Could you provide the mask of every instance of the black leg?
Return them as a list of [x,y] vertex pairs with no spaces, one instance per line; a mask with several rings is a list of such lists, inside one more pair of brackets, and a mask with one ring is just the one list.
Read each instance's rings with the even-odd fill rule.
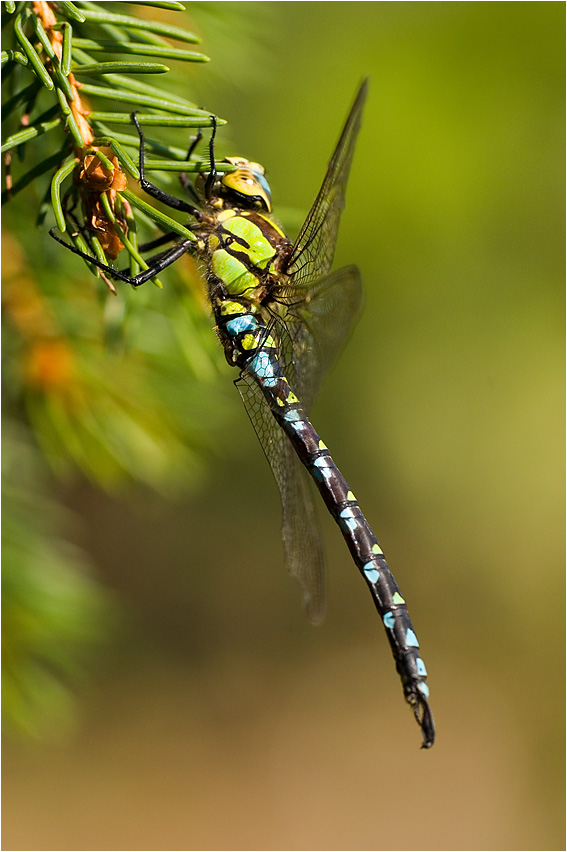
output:
[[136,281],[134,286],[138,286],[144,283],[172,264],[186,253],[190,253],[194,246],[195,240],[183,240],[171,248],[153,257],[148,259],[148,269],[135,276]]
[[140,125],[135,113],[132,113],[132,118],[137,129],[140,140],[139,161],[140,183],[143,190],[149,195],[172,209],[187,213],[198,219],[200,215],[200,211],[192,205],[165,192],[153,184],[145,178],[145,168],[144,164],[145,150],[145,139]]
[[56,229],[52,228],[49,232],[51,237],[73,253],[83,258],[115,279],[137,286],[135,278],[113,268],[107,264],[101,262],[97,258],[82,251],[74,246],[69,244],[55,233]]
[[186,172],[181,172],[179,175],[179,180],[182,187],[185,191],[196,204],[201,203],[193,185]]
[[[189,250],[193,245],[193,241],[184,241],[155,254],[147,259],[148,268],[152,270],[153,275],[157,274],[164,268],[172,263],[188,251],[187,243],[189,243]],[[144,270],[135,277],[143,276],[148,270]],[[164,266],[163,263],[164,258],[166,262]]]
[[72,212],[66,211],[65,214],[66,219],[70,219],[74,225],[77,232],[83,236],[90,250],[94,252],[92,241],[92,233],[88,231],[85,225],[80,223],[76,215]]
[[208,175],[205,185],[205,197],[210,200],[213,187],[217,179],[214,151],[214,142],[216,134],[216,120],[215,116],[211,116],[213,130],[211,136],[209,143],[210,165],[211,169]]
[[199,128],[196,136],[190,142],[185,160],[188,161],[192,155],[195,149],[201,140],[202,138],[202,132],[201,128]]
[[117,270],[94,257],[69,244],[55,233],[56,228],[52,228],[49,233],[57,241],[73,253],[83,258],[115,279],[128,283],[135,287],[139,286],[158,274],[164,269],[173,263],[184,254],[192,250],[194,240],[183,240],[167,250],[153,257],[148,259],[148,268],[134,276],[130,276],[124,271]]
[[154,240],[148,241],[142,244],[138,245],[138,251],[143,252],[150,251],[158,247],[179,237],[179,235],[175,232],[171,231],[164,234],[159,237],[155,238]]
[[[200,205],[200,200],[192,183],[185,172],[181,172],[179,175],[179,180],[182,186],[185,191],[195,203],[196,205]],[[185,160],[188,162],[198,144],[202,138],[202,131],[200,127],[196,136],[190,142]]]

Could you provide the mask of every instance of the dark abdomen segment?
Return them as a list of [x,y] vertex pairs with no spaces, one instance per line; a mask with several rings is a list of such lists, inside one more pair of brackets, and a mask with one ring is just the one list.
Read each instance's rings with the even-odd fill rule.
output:
[[275,343],[263,328],[264,324],[258,316],[248,313],[222,324],[233,346],[231,357],[259,386],[276,420],[291,441],[299,458],[315,482],[331,514],[336,521],[358,568],[366,581],[377,609],[381,616],[403,686],[405,696],[422,730],[424,748],[432,747],[435,736],[433,719],[428,701],[429,691],[426,681],[427,673],[419,652],[419,644],[403,598],[376,538],[355,497],[324,444],[308,419],[304,410],[281,371]]
[[355,497],[324,444],[299,405],[291,405],[279,410],[272,405],[274,415],[291,440],[300,459],[314,480],[329,510],[339,527],[356,564],[367,583],[376,607],[383,621],[407,700],[410,704],[423,731],[423,747],[428,748],[434,743],[434,729],[432,716],[427,699],[429,692],[426,682],[427,672],[418,650],[419,644],[403,598],[376,538]]

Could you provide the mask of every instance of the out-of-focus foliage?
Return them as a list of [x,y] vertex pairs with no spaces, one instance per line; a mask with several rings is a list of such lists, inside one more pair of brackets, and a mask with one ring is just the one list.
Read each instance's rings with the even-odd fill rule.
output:
[[62,537],[73,528],[74,518],[52,498],[45,469],[41,470],[30,430],[12,421],[3,425],[2,489],[3,511],[3,576],[2,665],[3,717],[8,728],[37,738],[60,736],[73,724],[75,709],[73,691],[84,679],[84,668],[105,631],[111,629],[113,606],[111,597],[99,586],[86,566],[83,554]]
[[[4,251],[5,380],[9,394],[23,406],[38,443],[56,473],[69,479],[78,468],[102,486],[113,488],[128,479],[141,481],[159,490],[184,489],[199,472],[198,450],[207,442],[205,431],[188,419],[173,377],[183,375],[183,386],[191,393],[196,417],[205,392],[202,388],[216,376],[214,345],[202,334],[204,355],[189,345],[198,335],[200,306],[188,287],[175,287],[175,298],[182,310],[167,318],[147,305],[145,294],[103,294],[105,305],[101,305],[94,286],[49,274],[39,283],[16,242],[7,236]],[[122,335],[125,325],[131,335],[128,345]]]
[[[178,298],[175,267],[163,280],[163,291],[147,286],[107,302],[125,306],[125,331],[111,336],[123,353],[154,376],[160,390],[216,453],[206,463],[208,476],[188,480],[204,486],[182,501],[168,501],[148,488],[110,496],[82,487],[77,507],[89,524],[82,538],[106,579],[129,603],[137,621],[101,660],[108,670],[77,739],[54,753],[8,746],[4,784],[4,844],[13,848],[79,848],[86,835],[96,848],[195,848],[556,849],[564,847],[564,207],[565,5],[560,3],[218,2],[189,5],[188,29],[199,32],[212,62],[166,78],[181,97],[190,94],[230,122],[216,134],[220,153],[247,156],[266,166],[277,217],[284,207],[308,211],[353,94],[362,77],[370,75],[370,90],[347,192],[335,263],[358,263],[366,287],[361,321],[314,408],[313,419],[378,534],[413,617],[428,670],[439,741],[428,753],[420,752],[370,599],[333,524],[323,517],[329,567],[327,619],[317,631],[304,623],[295,586],[283,572],[277,492],[226,370],[218,384],[218,350],[190,369],[171,329]],[[41,281],[62,319],[66,305],[96,287],[81,263],[34,230],[25,214],[39,203],[32,186],[25,206],[5,208],[35,281]],[[204,350],[213,325],[196,298],[194,330]],[[163,130],[162,139],[182,150],[188,133]],[[157,357],[167,341],[169,364]]]
[[[172,91],[164,96],[164,66],[146,60],[179,56],[182,68],[202,69],[203,55],[174,47],[166,38],[197,41],[197,36],[174,26],[175,13],[158,23],[150,3],[132,11],[144,17],[116,16],[115,3],[3,4],[3,144],[6,187],[3,193],[4,221],[10,224],[3,240],[4,402],[5,455],[12,484],[17,470],[18,447],[8,436],[25,431],[27,468],[43,480],[44,512],[37,487],[26,497],[27,482],[7,487],[4,506],[4,584],[6,673],[10,685],[4,692],[8,716],[20,730],[40,730],[67,693],[62,681],[78,675],[80,667],[64,649],[75,643],[78,661],[81,646],[95,638],[97,621],[90,614],[102,606],[95,584],[83,580],[78,555],[63,542],[64,524],[58,532],[61,514],[46,509],[55,505],[44,470],[68,484],[85,475],[101,488],[113,490],[136,482],[168,495],[196,488],[204,473],[204,457],[212,447],[215,428],[223,420],[223,394],[214,388],[222,364],[206,310],[200,276],[188,257],[167,274],[167,287],[157,300],[151,283],[134,293],[126,284],[116,289],[50,239],[45,230],[37,231],[36,220],[52,228],[54,213],[76,232],[80,206],[97,223],[99,242],[113,256],[113,224],[101,220],[105,210],[127,211],[130,243],[136,246],[138,233],[156,236],[143,214],[139,222],[116,190],[126,187],[126,168],[136,176],[138,137],[110,130],[127,120],[132,109],[152,110],[151,126],[177,123],[180,148],[150,140],[148,150],[179,160],[189,171],[199,163],[199,154],[188,164],[184,159],[190,125],[210,123],[211,111],[203,111]],[[67,177],[62,189],[53,194],[55,170],[68,158],[70,169],[77,162],[75,178]],[[95,156],[102,184],[85,186],[82,166]],[[44,605],[50,592],[63,614],[57,626]],[[161,78],[161,87],[143,83],[149,72]],[[173,174],[169,180],[173,191],[182,191]],[[49,631],[61,655],[52,653]],[[126,112],[103,112],[109,106]],[[37,620],[42,631],[31,630]],[[24,617],[29,597],[29,618]]]

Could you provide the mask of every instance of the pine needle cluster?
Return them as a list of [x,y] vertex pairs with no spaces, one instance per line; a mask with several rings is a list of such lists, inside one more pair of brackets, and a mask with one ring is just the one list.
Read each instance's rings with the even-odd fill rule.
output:
[[215,382],[223,368],[197,269],[187,255],[170,270],[159,295],[149,283],[134,292],[128,285],[115,286],[108,277],[50,239],[47,232],[54,224],[70,243],[108,263],[117,258],[134,273],[147,267],[137,245],[161,230],[187,234],[184,226],[138,196],[138,139],[130,114],[135,111],[147,134],[148,168],[179,194],[178,174],[206,168],[207,145],[186,160],[187,148],[166,141],[173,128],[186,128],[188,146],[192,128],[206,128],[224,121],[176,93],[168,63],[197,70],[208,58],[193,49],[199,37],[169,21],[185,7],[176,2],[130,3],[131,14],[116,13],[126,4],[58,1],[2,3],[4,220],[7,225],[3,239],[4,399],[4,692],[9,716],[17,728],[36,734],[50,717],[59,718],[69,710],[69,689],[87,649],[98,641],[109,612],[109,600],[89,572],[84,555],[68,543],[74,522],[53,496],[85,476],[101,488],[114,490],[135,482],[169,495],[196,486],[205,474],[207,450],[213,445],[215,427],[228,415],[224,389]]

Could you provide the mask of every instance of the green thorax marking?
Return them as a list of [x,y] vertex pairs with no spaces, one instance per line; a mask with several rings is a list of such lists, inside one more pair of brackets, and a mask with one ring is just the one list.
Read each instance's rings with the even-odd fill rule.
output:
[[[211,271],[222,281],[230,295],[239,295],[259,285],[260,275],[274,271],[273,262],[277,255],[279,248],[288,241],[282,231],[270,220],[258,213],[233,210],[225,210],[217,217],[218,227],[208,239]],[[236,238],[230,243],[230,235]]]

